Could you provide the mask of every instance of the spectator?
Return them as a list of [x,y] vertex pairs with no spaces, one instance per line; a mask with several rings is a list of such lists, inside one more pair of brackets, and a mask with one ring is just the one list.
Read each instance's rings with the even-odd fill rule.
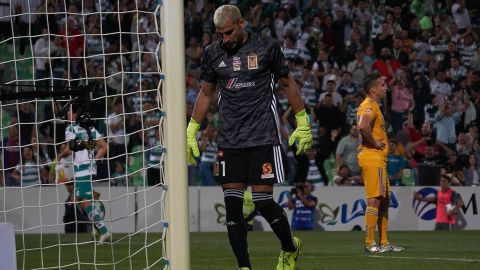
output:
[[356,123],[351,125],[349,130],[349,134],[344,137],[340,140],[336,150],[336,165],[338,170],[341,165],[346,164],[349,168],[351,175],[355,176],[360,175],[360,168],[358,164],[358,148],[361,143],[361,139],[358,128]]
[[148,145],[149,149],[148,158],[147,181],[149,186],[152,186],[160,184],[162,180],[161,177],[161,166],[163,166],[163,156],[164,150],[161,144],[160,139],[160,133],[158,128],[155,133],[155,140],[150,142]]
[[332,99],[332,105],[339,109],[341,111],[343,111],[343,101],[342,97],[336,90],[336,84],[335,77],[330,77],[327,81],[327,83],[326,92],[322,93],[319,97],[318,102],[319,104],[324,103],[324,100],[328,94]]
[[476,121],[472,121],[468,126],[468,130],[466,134],[466,139],[468,144],[473,146],[475,141],[478,139],[478,127]]
[[286,10],[284,9],[280,9],[278,12],[277,16],[274,21],[274,26],[277,39],[281,42],[283,41],[284,35],[283,36],[285,25],[287,20],[286,15]]
[[18,164],[16,168],[12,171],[12,177],[16,182],[15,186],[27,187],[30,186],[37,186],[41,184],[40,177],[40,172],[43,168],[38,165],[35,157],[32,148],[28,146],[23,148],[22,155],[22,162]]
[[451,67],[447,72],[446,74],[447,78],[451,80],[451,85],[456,85],[463,76],[464,78],[467,74],[467,69],[460,63],[460,59],[456,57],[452,57],[451,60]]
[[42,36],[38,39],[36,41],[34,46],[35,64],[36,75],[36,79],[42,79],[46,77],[47,77],[47,67],[48,59],[50,56],[50,50],[51,46],[50,45],[49,35],[48,29],[44,28],[42,32]]
[[455,126],[460,120],[461,112],[456,111],[455,112],[451,102],[447,100],[448,101],[444,102],[439,112],[437,112],[436,116],[437,136],[437,140],[442,143],[446,145],[451,149],[455,149],[456,135],[456,131]]
[[323,103],[321,103],[316,112],[317,117],[319,120],[319,127],[320,137],[324,134],[329,134],[334,129],[338,129],[338,128],[342,129],[344,125],[344,116],[338,107],[335,107],[333,103],[333,98],[331,94],[327,93],[324,97]]
[[370,75],[370,66],[365,63],[364,58],[364,54],[363,50],[360,49],[355,52],[355,56],[354,60],[349,63],[348,64],[347,71],[351,73],[352,75],[352,82],[358,85],[362,85],[365,78],[369,73]]
[[457,47],[457,43],[451,40],[448,42],[447,49],[444,53],[443,58],[443,60],[438,68],[444,70],[448,70],[450,67],[451,69],[451,60],[452,58],[456,58],[460,59],[460,55],[458,52]]
[[466,32],[471,26],[471,22],[469,14],[469,12],[466,8],[465,4],[465,0],[456,0],[454,4],[451,7],[451,12],[456,24],[457,24],[459,31],[461,34]]
[[477,45],[475,40],[479,40],[475,33],[470,30],[470,31],[461,36],[463,37],[460,41],[458,47],[459,52],[462,63],[466,68],[470,67]]
[[401,65],[399,61],[391,57],[391,52],[389,48],[390,47],[383,47],[381,50],[380,58],[375,61],[372,66],[372,71],[377,71],[380,75],[385,77],[387,78],[387,82],[390,84],[392,80],[395,76],[396,71],[400,69],[401,69]]
[[338,186],[344,186],[361,185],[362,183],[361,175],[352,176],[349,169],[348,165],[344,164],[342,164],[337,170],[337,174],[335,175],[333,179],[333,183]]
[[353,82],[352,81],[352,75],[349,71],[344,71],[342,74],[342,80],[338,87],[337,88],[337,92],[341,95],[343,99],[343,103],[345,104],[349,102],[359,93],[360,89],[358,85]]
[[318,94],[317,89],[319,89],[320,85],[318,80],[316,76],[312,74],[311,69],[307,67],[303,67],[302,75],[300,79],[300,86],[302,96],[304,100],[304,103],[308,106],[316,106],[316,105],[318,98]]
[[440,107],[444,104],[445,100],[452,94],[452,89],[451,85],[446,82],[446,75],[444,71],[442,70],[438,70],[434,73],[436,73],[435,79],[432,80],[430,84],[431,92],[431,94],[435,96],[435,104]]
[[202,55],[204,50],[202,46],[200,46],[200,45],[197,38],[192,36],[189,41],[188,46],[186,49],[186,55],[187,65],[186,63],[187,68],[189,68],[194,64],[198,64],[200,63],[200,59]]
[[413,75],[413,82],[411,83],[413,95],[414,108],[409,110],[409,114],[412,114],[412,123],[415,127],[420,128],[422,124],[426,121],[425,116],[425,106],[431,102],[430,87],[428,82],[427,77],[416,71]]
[[33,131],[35,120],[34,106],[30,103],[28,102],[24,102],[19,105],[18,117],[19,121],[19,129],[21,132],[19,133],[20,139],[20,143],[22,146],[27,145],[31,143]]
[[314,185],[313,182],[307,180],[306,182],[296,185],[296,188],[292,189],[292,190],[288,199],[288,209],[291,210],[293,209],[292,220],[291,224],[293,230],[313,230],[315,225],[315,208],[318,202],[318,200],[315,196],[311,194],[314,189]]
[[324,81],[326,75],[329,74],[333,66],[333,64],[329,61],[327,52],[325,50],[321,49],[320,49],[318,53],[318,56],[316,60],[313,65],[312,70],[316,77],[317,76],[319,82],[320,82],[322,90],[325,89],[324,86],[326,82],[326,80]]
[[4,138],[2,142],[3,156],[3,168],[5,171],[5,186],[13,185],[17,185],[14,181],[10,176],[10,175],[13,170],[21,161],[20,144],[18,133],[18,124],[15,124],[16,120],[13,120],[10,124],[8,128],[8,137]]
[[217,149],[218,151],[216,140],[217,133],[217,129],[210,126],[203,130],[201,137],[202,138],[199,144],[199,148],[202,153],[201,155],[199,167],[200,174],[202,178],[203,184],[205,186],[211,186],[215,185],[215,182],[213,174],[213,165],[216,160]]
[[387,171],[391,187],[392,186],[399,186],[403,184],[401,182],[403,174],[403,170],[407,167],[406,160],[402,155],[397,154],[397,141],[393,138],[389,138],[388,143],[389,143],[388,148],[389,152],[387,158]]
[[124,107],[121,97],[115,101],[113,106],[112,113],[108,117],[106,121],[108,128],[108,133],[107,133],[109,149],[109,157],[115,159],[117,158],[124,159],[123,155],[124,155],[126,151],[125,140],[125,118],[123,109]]
[[477,47],[475,51],[475,53],[472,59],[471,63],[470,68],[475,71],[480,71],[480,47]]
[[361,93],[357,93],[353,98],[353,99],[346,103],[346,124],[349,125],[355,124],[357,120],[357,118],[356,114],[358,110],[359,105],[360,105],[364,98],[362,94]]
[[[464,179],[463,171],[463,167],[461,164],[461,160],[457,160],[457,155],[458,154],[453,151],[452,151],[447,154],[447,160],[445,164],[443,165],[442,169],[446,175],[448,175],[451,179],[451,184],[454,185],[462,185],[463,177]],[[464,159],[468,159],[468,155],[467,157]]]
[[465,167],[463,171],[463,175],[464,185],[467,186],[479,186],[480,184],[480,167],[479,169],[477,158],[475,154],[470,154],[468,157],[468,163],[466,167]]
[[467,156],[471,153],[473,149],[473,145],[468,142],[466,135],[464,132],[458,132],[456,143],[455,152],[460,156]]
[[393,59],[397,60],[403,67],[408,66],[410,58],[410,49],[406,43],[405,41],[405,44],[399,36],[395,36],[393,40],[393,46],[392,53]]
[[[460,208],[464,204],[459,194],[449,187],[450,178],[446,175],[442,175],[440,182],[440,188],[435,196],[431,197],[424,197],[417,192],[414,193],[414,197],[416,200],[423,201],[436,204],[436,217],[435,230],[451,230],[451,226],[456,223],[456,214]],[[454,206],[451,210],[447,211],[447,205],[450,204]]]
[[125,166],[122,162],[117,160],[114,164],[114,171],[111,176],[112,180],[111,181],[111,185],[114,186],[130,186],[128,179],[128,176],[126,175]]
[[323,166],[323,161],[316,148],[312,148],[303,155],[297,155],[298,167],[295,177],[295,183],[304,183],[305,181],[309,181],[320,186],[328,186],[328,181],[325,170]]
[[391,82],[393,85],[393,89],[391,95],[392,102],[390,114],[390,120],[394,133],[398,133],[401,129],[405,114],[408,110],[413,109],[414,102],[410,87],[409,87],[406,73],[402,70],[398,70],[396,75]]
[[418,153],[414,154],[419,156],[416,157],[416,159],[420,164],[424,165],[433,166],[439,166],[443,164],[444,164],[445,160],[442,156],[438,155],[434,150],[434,147],[430,145],[425,146],[425,151],[423,155],[421,155]]

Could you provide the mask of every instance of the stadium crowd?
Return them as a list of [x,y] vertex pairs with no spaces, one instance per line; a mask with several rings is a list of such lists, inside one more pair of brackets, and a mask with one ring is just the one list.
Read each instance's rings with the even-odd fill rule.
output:
[[[480,2],[473,0],[351,0],[330,0],[326,1],[304,0],[277,0],[225,1],[191,0],[185,2],[186,63],[187,69],[187,119],[191,117],[192,107],[200,90],[200,72],[202,52],[206,46],[217,40],[212,18],[215,8],[222,4],[233,4],[239,6],[246,21],[246,29],[275,39],[282,45],[285,56],[303,97],[306,108],[309,113],[315,145],[306,155],[296,156],[294,150],[288,147],[288,136],[294,129],[294,120],[283,87],[275,85],[280,130],[288,164],[288,176],[289,184],[310,180],[317,185],[362,185],[357,156],[361,139],[356,123],[356,112],[365,95],[363,81],[366,75],[375,72],[387,78],[390,90],[382,105],[383,114],[388,124],[389,143],[388,172],[391,185],[439,184],[440,175],[449,175],[452,185],[480,185],[480,144],[478,140],[478,128],[477,111],[480,107],[480,15]],[[198,137],[202,153],[197,165],[189,166],[189,184],[194,185],[214,185],[211,169],[216,154],[217,108],[213,105]]]
[[[70,0],[29,0],[15,1],[0,1],[0,48],[8,47],[8,59],[3,56],[0,71],[2,83],[20,82],[31,85],[35,79],[36,90],[63,90],[88,85],[92,92],[92,102],[83,106],[89,106],[93,125],[108,141],[108,155],[103,159],[97,161],[97,179],[112,185],[141,185],[158,183],[161,158],[161,146],[158,128],[162,116],[159,107],[158,91],[161,81],[156,55],[160,37],[156,27],[158,18],[155,14],[156,1]],[[2,132],[0,185],[11,186],[26,186],[55,183],[58,173],[55,168],[65,140],[65,128],[69,123],[63,120],[66,116],[59,111],[65,104],[65,98],[57,97],[53,103],[51,99],[41,100],[6,101],[2,103]],[[9,87],[4,85],[1,92],[32,91],[27,86]],[[158,177],[143,177],[156,172]],[[24,74],[19,71],[28,70],[33,66],[33,70]],[[33,58],[34,64],[28,61]],[[10,64],[15,59],[15,65]]]
[[[357,158],[357,147],[361,140],[356,123],[356,111],[365,94],[362,88],[365,76],[375,71],[388,78],[390,90],[382,108],[384,116],[389,124],[389,148],[388,171],[392,185],[420,184],[422,171],[437,167],[450,176],[453,185],[480,185],[480,146],[478,135],[477,111],[480,107],[480,2],[476,0],[247,0],[185,0],[186,84],[187,121],[191,115],[193,105],[200,90],[200,63],[204,48],[217,40],[212,18],[215,8],[223,4],[237,4],[245,17],[248,31],[261,33],[280,42],[294,78],[297,82],[310,117],[315,147],[302,156],[296,156],[294,150],[288,147],[288,136],[294,129],[294,117],[287,101],[285,89],[276,84],[275,91],[284,149],[287,154],[289,184],[309,180],[318,185],[362,185]],[[68,86],[89,85],[93,87],[92,115],[96,129],[108,139],[109,149],[108,162],[98,161],[98,179],[114,178],[109,183],[120,185],[128,183],[136,185],[154,184],[158,179],[147,184],[140,172],[144,163],[158,170],[158,155],[151,160],[150,151],[142,151],[159,145],[159,134],[154,129],[161,119],[156,92],[161,80],[155,60],[155,49],[160,37],[155,32],[155,16],[138,11],[152,11],[155,1],[72,0],[68,1],[46,0],[12,1],[11,6],[0,5],[0,40],[2,45],[17,46],[16,59],[22,59],[30,47],[35,59],[34,78],[38,83],[58,89]],[[58,117],[59,104],[37,101],[38,107],[28,101],[16,105],[2,105],[9,118],[9,124],[3,135],[1,184],[12,186],[23,185],[18,175],[30,177],[29,183],[53,183],[51,168],[65,137],[65,122],[49,120]],[[196,166],[189,166],[189,185],[215,185],[211,168],[216,155],[217,109],[213,104],[198,138],[202,154]],[[0,74],[4,82],[11,82],[17,77],[11,65],[0,65]],[[8,17],[14,14],[26,14],[30,10],[30,16]],[[31,38],[18,38],[29,34],[24,29],[31,29]]]

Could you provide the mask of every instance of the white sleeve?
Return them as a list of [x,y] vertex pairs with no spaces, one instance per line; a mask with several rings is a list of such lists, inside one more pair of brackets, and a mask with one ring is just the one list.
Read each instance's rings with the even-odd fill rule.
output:
[[460,6],[458,5],[460,4],[454,3],[456,4],[452,5],[452,16],[455,12],[456,14]]
[[75,139],[75,135],[72,131],[67,128],[67,130],[65,132],[65,138],[67,141]]

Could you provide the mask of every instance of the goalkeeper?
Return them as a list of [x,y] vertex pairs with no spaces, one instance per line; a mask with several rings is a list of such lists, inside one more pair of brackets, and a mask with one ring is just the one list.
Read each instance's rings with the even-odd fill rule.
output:
[[[74,167],[74,189],[75,199],[80,207],[93,223],[100,236],[98,244],[102,244],[110,238],[110,234],[105,225],[101,214],[96,210],[92,201],[94,198],[94,193],[92,185],[92,181],[96,175],[97,171],[95,161],[102,158],[107,152],[107,146],[106,142],[95,128],[85,123],[90,121],[84,118],[85,115],[79,105],[74,104],[71,109],[67,113],[67,117],[71,124],[66,128],[65,137],[67,142],[60,153],[57,158],[59,160],[63,157],[69,156],[73,151]],[[95,143],[99,147],[95,155]]]
[[218,146],[217,159],[214,165],[215,180],[222,186],[226,210],[226,224],[231,247],[237,260],[238,266],[241,270],[251,269],[247,241],[247,228],[242,211],[244,191],[248,184],[252,184],[252,197],[256,209],[268,222],[281,243],[281,249],[277,269],[295,269],[296,261],[301,249],[301,240],[291,236],[290,226],[283,210],[273,199],[273,184],[285,180],[284,156],[280,144],[279,124],[273,87],[277,79],[287,87],[288,100],[296,115],[297,127],[291,136],[289,143],[293,145],[297,141],[297,155],[312,147],[312,137],[308,118],[297,86],[290,73],[283,54],[278,44],[255,33],[247,32],[244,28],[245,24],[237,7],[230,5],[225,5],[216,9],[213,20],[220,39],[207,47],[201,61],[203,83],[194,108],[193,114],[187,129],[187,148],[188,160],[191,164],[199,154],[196,135],[218,88],[219,92],[218,105],[219,109]]

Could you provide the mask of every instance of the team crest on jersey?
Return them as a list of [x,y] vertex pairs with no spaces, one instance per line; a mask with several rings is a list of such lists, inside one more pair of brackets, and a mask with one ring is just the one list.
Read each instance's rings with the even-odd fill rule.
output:
[[233,70],[236,71],[240,71],[241,69],[241,62],[240,57],[233,57],[232,66],[233,64]]
[[253,70],[258,69],[258,66],[257,55],[253,53],[252,53],[247,57],[248,59],[248,70]]
[[218,158],[223,158],[224,154],[223,151],[218,151],[216,155],[217,155]]
[[262,170],[263,174],[261,175],[261,179],[263,179],[274,178],[274,174],[272,172],[272,165],[269,163],[264,163],[262,166]]

